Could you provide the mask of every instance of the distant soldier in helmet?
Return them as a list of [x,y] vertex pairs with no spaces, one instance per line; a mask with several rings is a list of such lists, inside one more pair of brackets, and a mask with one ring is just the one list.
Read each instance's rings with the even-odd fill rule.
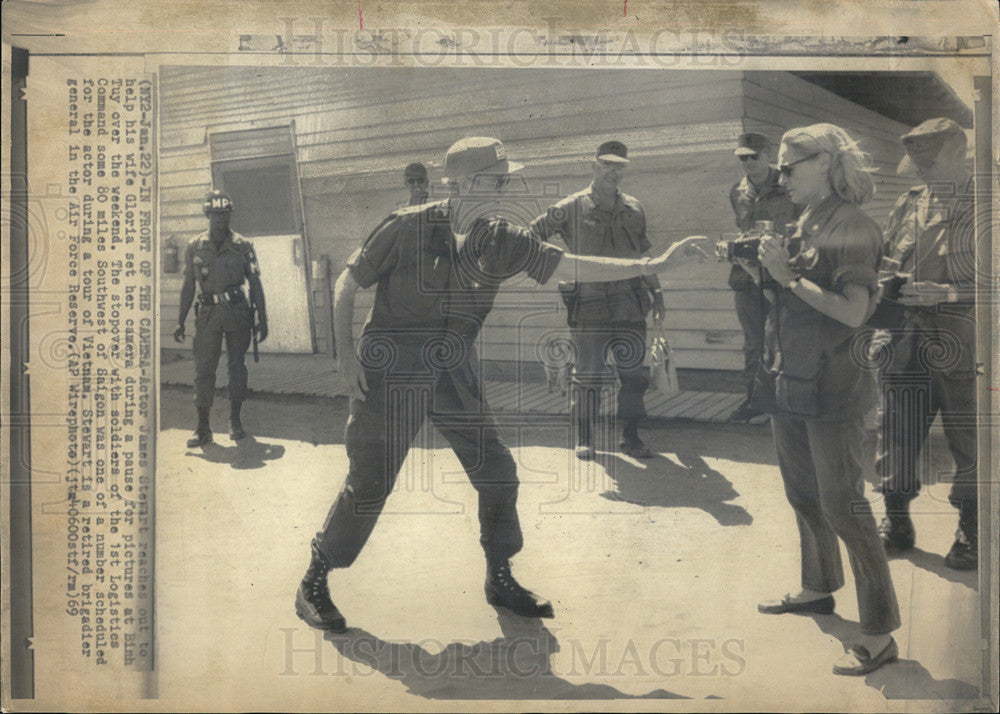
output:
[[407,205],[412,206],[421,205],[427,202],[429,195],[429,181],[426,167],[421,162],[412,162],[405,167],[404,174],[404,181],[410,193],[410,197]]
[[[198,419],[196,429],[186,446],[193,448],[213,442],[209,416],[215,390],[216,372],[225,338],[228,364],[228,392],[231,406],[230,439],[242,439],[246,434],[241,423],[240,412],[247,390],[247,373],[245,356],[255,330],[259,342],[264,342],[268,333],[266,312],[258,262],[252,243],[229,228],[233,204],[231,197],[223,191],[213,189],[205,198],[202,209],[209,221],[209,229],[190,241],[186,247],[178,324],[173,336],[178,343],[185,340],[185,319],[194,302],[196,317],[194,343],[195,369],[195,401]],[[253,313],[257,310],[256,326]],[[244,291],[244,282],[250,294]]]

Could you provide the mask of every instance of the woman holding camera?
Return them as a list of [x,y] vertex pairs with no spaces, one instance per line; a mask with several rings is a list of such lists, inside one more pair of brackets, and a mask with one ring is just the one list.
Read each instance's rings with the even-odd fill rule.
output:
[[845,542],[855,579],[862,631],[856,642],[833,667],[836,674],[863,675],[898,657],[898,648],[890,633],[900,626],[898,607],[884,549],[864,489],[861,461],[864,415],[876,399],[873,376],[857,357],[856,335],[875,309],[881,233],[877,225],[858,207],[875,193],[866,156],[842,129],[827,123],[789,130],[782,138],[778,160],[781,180],[793,202],[805,209],[788,244],[775,235],[762,239],[757,255],[773,282],[768,286],[771,302],[766,324],[762,377],[777,455],[787,497],[796,515],[801,545],[801,591],[757,605],[760,612],[774,614],[793,612],[829,614],[835,609],[832,593],[844,584],[838,537]]

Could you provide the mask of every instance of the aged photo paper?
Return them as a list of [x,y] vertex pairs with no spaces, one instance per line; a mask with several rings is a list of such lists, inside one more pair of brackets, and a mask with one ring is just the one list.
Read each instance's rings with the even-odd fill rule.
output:
[[[104,0],[12,0],[3,5],[2,477],[1,704],[9,711],[997,711],[997,299],[994,203],[997,197],[996,5],[980,0],[879,0],[873,3],[642,2],[251,2],[117,3]],[[899,656],[863,676],[839,676],[830,669],[865,638],[854,575],[867,567],[841,544],[844,576],[833,613],[766,614],[757,603],[800,590],[806,575],[767,414],[735,418],[745,395],[745,338],[729,283],[731,265],[713,253],[748,233],[733,222],[746,156],[761,156],[788,180],[796,174],[781,137],[795,127],[826,123],[840,126],[870,159],[875,193],[860,209],[881,228],[922,181],[901,137],[939,117],[965,144],[963,186],[952,191],[969,222],[968,286],[940,301],[967,306],[967,340],[945,329],[920,354],[931,372],[967,363],[975,407],[943,409],[923,443],[910,444],[922,489],[909,504],[916,541],[887,560],[902,624],[892,632]],[[311,628],[297,592],[349,470],[348,448],[374,462],[395,458],[379,434],[349,432],[343,326],[357,339],[371,311],[416,321],[435,288],[423,282],[380,306],[374,288],[358,290],[352,312],[335,331],[337,286],[361,276],[377,248],[357,252],[390,215],[440,215],[419,206],[458,196],[455,144],[466,137],[486,137],[492,165],[524,164],[504,180],[505,199],[471,201],[461,210],[518,227],[559,218],[563,199],[589,188],[610,155],[624,191],[641,210],[652,257],[692,235],[705,247],[660,276],[661,317],[642,346],[652,377],[639,427],[649,453],[636,448],[618,405],[628,375],[596,389],[592,455],[581,459],[572,396],[579,382],[564,293],[519,264],[505,275],[475,342],[448,341],[421,356],[440,368],[469,358],[480,429],[464,450],[421,398],[396,405],[416,432],[372,536],[346,531],[360,545],[329,573],[330,595],[347,622],[344,631]],[[480,526],[492,522],[475,475],[509,462],[519,541],[505,574],[551,603],[552,616],[524,617],[495,604],[496,559]],[[863,417],[864,496],[850,505],[858,523],[886,515],[875,462],[885,427],[874,401]],[[226,285],[203,256],[220,213],[230,221],[236,282]],[[956,428],[975,435],[974,499],[956,511]],[[364,343],[368,363],[389,371],[405,357],[404,338]],[[873,384],[887,366],[860,346],[851,356]],[[215,348],[205,342],[213,315],[252,315],[256,325],[223,322]],[[977,537],[979,554],[956,569],[953,543]],[[426,254],[392,257],[437,267],[447,253]],[[437,394],[434,381],[410,374],[414,394]],[[577,253],[566,234],[552,243]]]

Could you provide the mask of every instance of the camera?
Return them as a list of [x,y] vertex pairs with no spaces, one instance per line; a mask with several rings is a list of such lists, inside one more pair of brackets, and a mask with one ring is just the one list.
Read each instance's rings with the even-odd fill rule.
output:
[[762,240],[765,236],[773,234],[773,222],[762,220],[756,222],[753,230],[745,233],[740,233],[736,238],[717,242],[715,248],[716,256],[721,260],[733,262],[740,258],[754,261],[758,260],[758,249]]
[[896,273],[880,281],[882,291],[881,298],[891,300],[898,300],[901,295],[901,288],[907,281],[909,276]]

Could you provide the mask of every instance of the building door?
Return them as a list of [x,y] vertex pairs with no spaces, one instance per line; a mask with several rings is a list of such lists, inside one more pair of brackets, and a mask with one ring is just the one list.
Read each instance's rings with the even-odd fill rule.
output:
[[290,126],[218,133],[211,135],[213,185],[229,193],[235,204],[231,225],[233,230],[252,240],[258,257],[267,307],[269,335],[261,351],[281,353],[311,353],[315,351],[311,315],[307,267],[309,263],[307,237],[303,223],[297,169]]

